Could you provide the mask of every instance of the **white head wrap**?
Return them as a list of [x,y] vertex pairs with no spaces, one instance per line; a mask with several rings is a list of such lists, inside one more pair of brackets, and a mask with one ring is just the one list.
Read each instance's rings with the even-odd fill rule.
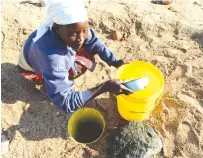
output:
[[36,36],[33,39],[34,43],[35,42],[41,38],[49,29],[51,29],[54,23],[61,25],[73,24],[74,23],[80,22],[84,22],[88,20],[86,9],[85,9],[83,0],[47,0],[46,3],[46,10],[47,18],[42,25],[38,28]]
[[[45,4],[46,4],[46,10],[47,18],[42,25],[38,28],[36,36],[33,39],[34,43],[35,42],[41,38],[48,30],[52,28],[54,23],[61,25],[73,24],[74,23],[80,22],[84,22],[88,20],[87,13],[85,9],[83,0],[47,0]],[[68,46],[67,45],[67,49],[69,53],[67,55],[69,59],[70,65],[72,68],[74,75],[78,74],[77,73],[77,71],[74,62],[75,64],[75,51],[74,51]]]

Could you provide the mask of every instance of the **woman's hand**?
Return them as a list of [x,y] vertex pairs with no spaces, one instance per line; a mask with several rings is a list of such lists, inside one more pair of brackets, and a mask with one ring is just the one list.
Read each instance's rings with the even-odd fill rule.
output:
[[120,80],[108,80],[110,81],[106,81],[104,84],[104,90],[111,93],[116,95],[121,94],[129,95],[130,94],[134,92],[130,89],[124,86],[122,81]]
[[123,65],[126,64],[128,64],[133,61],[129,60],[121,59],[119,60],[118,60],[114,66],[117,68],[118,68]]
[[122,81],[120,80],[109,80],[99,85],[98,86],[91,89],[90,90],[92,94],[92,98],[90,99],[92,99],[101,94],[107,92],[109,92],[116,95],[121,94],[129,95],[130,94],[134,92],[130,89],[124,86]]

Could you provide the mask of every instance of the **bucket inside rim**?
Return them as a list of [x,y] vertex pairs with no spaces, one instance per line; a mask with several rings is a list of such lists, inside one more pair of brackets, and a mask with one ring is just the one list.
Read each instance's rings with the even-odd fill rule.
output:
[[96,142],[102,136],[105,126],[105,122],[103,117],[101,113],[95,109],[93,108],[83,108],[79,109],[71,115],[71,116],[68,123],[68,132],[73,139],[77,142],[79,143],[90,144]]

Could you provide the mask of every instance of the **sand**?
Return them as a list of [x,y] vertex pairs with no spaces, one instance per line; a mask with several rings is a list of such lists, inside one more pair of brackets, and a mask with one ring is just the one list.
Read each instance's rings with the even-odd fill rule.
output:
[[[163,73],[165,78],[165,92],[161,101],[153,112],[150,118],[146,123],[150,125],[159,133],[162,138],[164,145],[163,151],[153,157],[160,158],[199,158],[203,157],[203,57],[203,2],[198,0],[198,4],[193,4],[193,0],[174,0],[172,4],[167,6],[163,5],[152,4],[149,0],[141,1],[129,1],[125,0],[121,1],[110,0],[94,1],[92,0],[85,3],[88,9],[90,24],[96,32],[96,33],[114,53],[118,58],[122,58],[134,60],[141,60],[150,62],[157,66]],[[87,105],[101,110],[107,123],[107,127],[101,140],[94,144],[90,145],[78,144],[69,138],[66,127],[69,117],[55,108],[53,104],[39,93],[38,89],[20,76],[16,67],[19,53],[24,42],[31,32],[35,30],[42,22],[44,15],[43,8],[36,4],[30,4],[25,1],[18,0],[14,1],[6,0],[2,0],[2,21],[1,32],[2,52],[1,56],[2,62],[1,66],[2,84],[1,88],[2,92],[1,108],[2,108],[1,130],[6,132],[10,141],[8,153],[3,154],[3,158],[48,158],[46,157],[59,158],[68,157],[72,158],[91,157],[106,158],[108,155],[107,151],[108,145],[108,136],[114,129],[119,127],[122,123],[116,107],[116,98],[107,93],[98,97]],[[98,58],[97,63],[97,67],[93,73],[88,72],[75,81],[76,90],[84,90],[114,77],[116,69],[108,66]],[[114,41],[111,34],[114,29],[125,35],[126,39],[122,41]]]

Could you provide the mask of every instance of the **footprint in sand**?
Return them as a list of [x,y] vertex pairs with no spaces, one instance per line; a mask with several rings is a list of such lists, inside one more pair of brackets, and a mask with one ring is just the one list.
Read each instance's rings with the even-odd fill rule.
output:
[[[178,131],[179,135],[178,133],[180,139],[182,142],[183,147],[184,149],[184,145],[185,143],[183,142],[187,142],[191,144],[192,144],[198,148],[199,149],[201,145],[201,138],[200,136],[194,128],[189,122],[185,121],[183,121],[179,126]],[[178,141],[178,143],[182,143],[180,142]]]

